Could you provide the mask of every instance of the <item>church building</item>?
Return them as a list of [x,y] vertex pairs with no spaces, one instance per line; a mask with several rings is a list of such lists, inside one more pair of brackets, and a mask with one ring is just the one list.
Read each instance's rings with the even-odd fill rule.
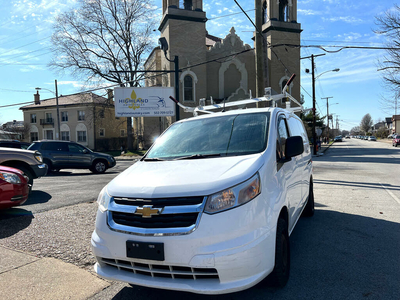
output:
[[[224,38],[214,36],[206,30],[207,17],[203,7],[203,0],[162,0],[162,8],[163,14],[159,28],[160,38],[164,38],[168,45],[168,49],[165,54],[160,47],[156,47],[148,58],[145,64],[145,70],[157,70],[174,71],[174,57],[179,57],[179,102],[187,106],[199,106],[199,99],[204,98],[208,100],[212,97],[215,102],[232,101],[250,98],[250,92],[254,98],[256,94],[256,55],[253,47],[243,42],[233,26]],[[296,80],[291,84],[289,91],[296,99],[300,100],[300,48],[292,45],[300,45],[301,26],[297,21],[297,0],[259,0],[261,3],[263,18],[262,32],[263,36],[264,72],[264,85],[279,93],[292,74],[297,74]],[[156,118],[141,118],[137,124],[139,131],[142,135],[146,146],[152,143],[154,137],[158,135],[170,125],[176,119],[171,117]],[[175,75],[173,71],[169,73],[148,73],[145,83],[146,87],[157,86],[175,86]],[[180,119],[192,117],[192,113],[186,113],[180,108]]]

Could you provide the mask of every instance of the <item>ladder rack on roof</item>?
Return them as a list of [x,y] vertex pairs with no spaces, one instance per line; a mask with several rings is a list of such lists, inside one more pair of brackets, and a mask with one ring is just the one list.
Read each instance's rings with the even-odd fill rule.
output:
[[[292,112],[300,112],[304,111],[303,106],[293,97],[286,91],[288,87],[294,79],[295,75],[294,73],[283,89],[281,94],[272,95],[271,88],[265,88],[265,97],[253,98],[252,99],[250,90],[250,99],[241,100],[220,104],[214,104],[211,97],[211,105],[204,106],[206,98],[200,99],[200,105],[196,107],[191,107],[185,106],[180,103],[174,98],[171,95],[170,98],[172,100],[186,112],[192,112],[194,116],[197,116],[199,112],[211,114],[216,112],[211,110],[221,109],[225,110],[225,108],[239,106],[240,108],[249,104],[257,104],[263,102],[272,102],[272,107],[276,107],[276,101],[282,101],[282,99],[287,99],[290,101],[286,101],[286,105],[285,109]],[[291,101],[298,105],[297,107],[291,107]]]

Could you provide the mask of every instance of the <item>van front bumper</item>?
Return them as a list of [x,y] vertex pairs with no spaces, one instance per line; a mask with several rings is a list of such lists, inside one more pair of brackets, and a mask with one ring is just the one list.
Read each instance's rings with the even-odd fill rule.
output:
[[[273,270],[275,257],[275,238],[276,226],[270,224],[264,210],[259,210],[260,201],[253,201],[238,208],[214,215],[203,214],[198,228],[190,234],[173,236],[141,236],[113,231],[107,226],[106,213],[98,212],[96,222],[96,228],[92,235],[92,249],[97,261],[94,268],[97,274],[106,279],[123,281],[135,285],[205,294],[223,294],[243,290],[255,285],[263,279]],[[164,261],[127,258],[126,241],[163,243],[165,255]]]

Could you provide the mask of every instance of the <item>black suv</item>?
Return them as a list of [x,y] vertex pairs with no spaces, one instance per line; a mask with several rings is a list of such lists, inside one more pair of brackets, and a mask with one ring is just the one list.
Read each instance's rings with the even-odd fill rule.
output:
[[56,172],[62,169],[88,169],[95,173],[104,173],[107,169],[115,166],[116,164],[114,157],[108,154],[94,152],[91,150],[77,143],[69,141],[47,140],[40,140],[38,141],[34,141],[29,148],[29,150],[38,150],[43,156],[43,161],[47,164],[50,171]]
[[30,143],[22,142],[14,140],[0,140],[0,147],[14,148],[21,149],[27,149],[30,145]]

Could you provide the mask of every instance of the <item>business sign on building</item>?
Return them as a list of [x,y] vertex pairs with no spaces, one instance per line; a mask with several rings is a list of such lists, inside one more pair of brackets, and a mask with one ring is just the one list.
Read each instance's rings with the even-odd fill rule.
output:
[[174,95],[174,87],[121,87],[114,90],[115,117],[152,117],[175,116],[175,104],[169,97]]

